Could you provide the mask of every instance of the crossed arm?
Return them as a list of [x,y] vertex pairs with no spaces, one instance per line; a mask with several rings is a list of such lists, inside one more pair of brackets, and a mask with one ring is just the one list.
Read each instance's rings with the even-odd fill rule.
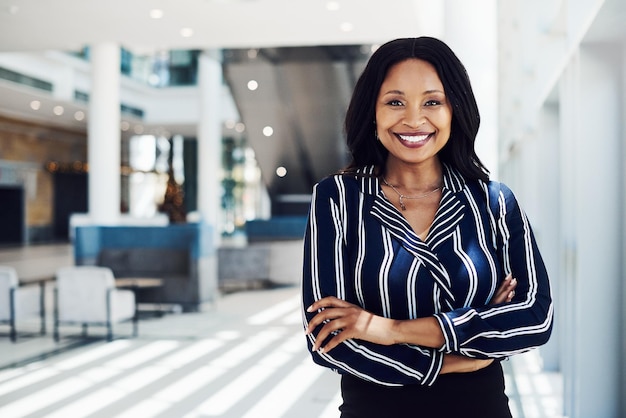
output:
[[[355,338],[383,345],[389,345],[405,343],[432,348],[441,348],[444,343],[444,336],[438,321],[434,316],[408,320],[396,320],[372,314],[361,307],[329,295],[315,302],[306,309],[309,313],[319,311],[309,322],[305,333],[310,334],[315,328],[324,323],[316,338],[313,350],[322,353],[327,353],[345,340]],[[457,355],[445,354],[440,374],[478,371],[492,363],[493,359],[474,359]],[[517,281],[510,274],[500,286],[490,303],[492,305],[512,301]],[[320,344],[333,335],[324,347]]]

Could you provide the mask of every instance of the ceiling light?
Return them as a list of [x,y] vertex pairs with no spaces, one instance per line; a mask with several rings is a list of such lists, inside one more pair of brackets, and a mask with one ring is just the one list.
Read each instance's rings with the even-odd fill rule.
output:
[[354,29],[354,25],[352,23],[348,22],[345,22],[340,25],[340,27],[341,31],[345,32],[349,32],[353,30]]
[[263,132],[262,130],[264,136],[269,137],[273,135],[273,129],[271,126],[267,126],[263,128]]
[[142,134],[144,131],[144,127],[141,125],[135,125],[134,130],[135,133],[138,134]]
[[128,131],[130,128],[130,123],[127,121],[122,121],[120,125],[121,130],[124,131]]
[[164,14],[163,10],[159,9],[153,9],[149,12],[149,16],[153,19],[161,19],[164,15]]
[[84,112],[79,110],[75,112],[74,117],[77,121],[81,121],[84,120],[85,116],[85,114]]
[[31,109],[35,110],[39,110],[41,107],[41,102],[37,100],[32,100],[30,104]]
[[276,169],[276,175],[281,178],[286,176],[287,172],[287,170],[285,167],[281,166]]
[[245,132],[244,131],[245,129],[245,125],[242,123],[240,122],[235,125],[235,131],[239,133]]
[[256,58],[258,54],[258,50],[256,49],[249,49],[247,52],[247,54],[248,58],[253,59],[255,59]]
[[327,1],[326,7],[328,11],[335,11],[339,10],[340,6],[339,2],[337,1],[329,1],[328,3]]
[[255,80],[250,80],[247,84],[248,89],[252,91],[255,91],[258,87],[258,82]]
[[58,105],[53,108],[53,113],[58,116],[60,116],[64,113],[64,109],[63,106]]
[[193,29],[191,28],[182,28],[180,31],[181,36],[186,38],[194,36],[193,35]]

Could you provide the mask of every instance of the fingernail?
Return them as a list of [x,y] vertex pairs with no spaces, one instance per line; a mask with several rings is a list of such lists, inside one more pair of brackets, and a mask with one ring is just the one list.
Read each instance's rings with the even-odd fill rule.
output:
[[517,282],[517,279],[516,278],[512,278],[511,283],[512,284]]
[[308,313],[309,312],[313,312],[313,308],[312,305],[310,306],[306,309]]

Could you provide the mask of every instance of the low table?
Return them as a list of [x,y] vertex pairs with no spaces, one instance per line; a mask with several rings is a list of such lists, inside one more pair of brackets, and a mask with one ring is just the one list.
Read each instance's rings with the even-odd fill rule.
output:
[[156,312],[160,314],[171,312],[178,312],[183,310],[179,305],[159,303],[138,303],[138,294],[141,289],[155,288],[163,286],[164,280],[160,278],[142,277],[126,277],[122,278],[115,278],[116,288],[129,289],[135,293],[136,315],[138,315],[140,311],[149,312]]

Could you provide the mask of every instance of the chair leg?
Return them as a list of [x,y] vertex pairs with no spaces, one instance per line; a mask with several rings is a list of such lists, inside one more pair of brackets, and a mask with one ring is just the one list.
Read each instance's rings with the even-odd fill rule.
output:
[[15,321],[15,318],[12,316],[10,320],[10,339],[12,342],[16,342],[17,337],[17,333]]
[[46,332],[46,323],[45,300],[45,282],[41,282],[40,285],[40,317],[41,323],[40,334],[45,336]]
[[59,333],[59,323],[58,300],[58,291],[56,287],[54,289],[54,295],[53,324],[53,337],[54,341],[58,343],[60,338]]
[[10,341],[15,342],[17,338],[15,311],[15,288],[11,288],[9,295],[9,307],[10,313],[9,311],[10,325]]
[[113,333],[111,315],[111,294],[114,289],[108,289],[106,295],[106,313],[107,335],[107,341],[111,342],[113,339]]
[[137,315],[135,315],[132,320],[133,324],[133,335],[134,337],[138,337],[138,319]]

